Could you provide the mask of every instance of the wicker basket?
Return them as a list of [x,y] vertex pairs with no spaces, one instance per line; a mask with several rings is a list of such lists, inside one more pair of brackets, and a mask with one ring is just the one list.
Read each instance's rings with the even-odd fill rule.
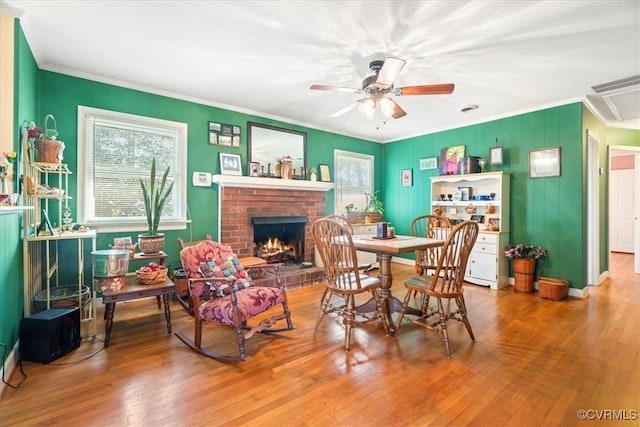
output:
[[139,284],[146,285],[163,284],[167,282],[167,270],[168,269],[164,268],[149,272],[143,272],[139,270],[136,270],[136,279]]
[[519,258],[513,260],[514,280],[514,291],[525,292],[530,293],[534,291],[534,276],[536,264],[536,260],[528,258]]
[[[56,122],[54,116],[49,113],[45,118],[44,124],[45,126],[44,138],[36,140],[35,144],[36,146],[38,157],[38,161],[44,163],[61,163],[63,156],[63,152],[65,147],[63,142],[55,139],[49,139],[49,135],[54,138],[58,135]],[[49,120],[51,119],[53,123],[53,128],[49,129]]]
[[[544,268],[540,270],[538,280],[538,287],[540,295],[543,298],[558,301],[562,300],[567,296],[569,285],[569,281],[567,280],[567,276],[565,272],[558,269]],[[564,277],[559,278],[544,276],[541,274],[545,271],[554,271]]]

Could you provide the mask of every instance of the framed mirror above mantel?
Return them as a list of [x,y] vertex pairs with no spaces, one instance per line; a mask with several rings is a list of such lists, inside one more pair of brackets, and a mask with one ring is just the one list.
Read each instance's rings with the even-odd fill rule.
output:
[[248,148],[250,165],[257,163],[257,175],[261,177],[276,177],[276,166],[283,157],[290,157],[292,161],[294,179],[306,179],[306,172],[307,168],[306,159],[306,133],[297,131],[254,122],[248,122]]

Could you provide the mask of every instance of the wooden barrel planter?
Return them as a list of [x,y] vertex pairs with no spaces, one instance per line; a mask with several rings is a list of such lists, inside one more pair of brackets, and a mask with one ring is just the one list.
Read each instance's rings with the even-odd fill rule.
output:
[[526,292],[530,293],[534,291],[534,279],[536,264],[536,260],[531,258],[518,258],[513,260],[514,278],[514,290],[522,292]]

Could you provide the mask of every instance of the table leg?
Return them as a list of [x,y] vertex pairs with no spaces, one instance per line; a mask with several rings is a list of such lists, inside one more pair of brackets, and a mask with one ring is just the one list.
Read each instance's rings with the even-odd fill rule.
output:
[[165,317],[167,322],[167,329],[168,333],[171,333],[171,315],[170,310],[169,295],[167,294],[163,294],[162,297],[164,304]]
[[384,317],[388,327],[389,335],[394,335],[395,331],[392,317],[392,313],[394,310],[394,305],[391,293],[391,287],[393,282],[393,278],[391,270],[391,262],[392,256],[388,254],[378,254],[379,272],[378,276],[381,281],[380,296],[382,300],[382,308]]
[[105,308],[105,314],[104,316],[106,321],[104,346],[109,347],[110,335],[113,324],[113,320],[115,308],[115,301],[110,303],[106,303]]

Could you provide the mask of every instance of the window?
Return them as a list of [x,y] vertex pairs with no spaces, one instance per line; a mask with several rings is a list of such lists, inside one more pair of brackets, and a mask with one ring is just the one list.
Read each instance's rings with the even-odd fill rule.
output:
[[161,178],[168,165],[171,169],[167,180],[175,182],[171,195],[165,204],[160,229],[184,229],[186,222],[186,162],[187,124],[79,106],[78,112],[78,221],[101,231],[143,231],[147,229],[140,179],[145,180],[149,178],[152,159],[156,159],[156,174]]
[[335,203],[334,207],[335,213],[341,214],[345,212],[345,206],[352,204],[361,211],[366,207],[366,198],[365,193],[372,193],[374,190],[373,180],[374,182],[374,157],[370,155],[356,153],[338,150],[334,150],[335,179],[336,186],[335,195]]

